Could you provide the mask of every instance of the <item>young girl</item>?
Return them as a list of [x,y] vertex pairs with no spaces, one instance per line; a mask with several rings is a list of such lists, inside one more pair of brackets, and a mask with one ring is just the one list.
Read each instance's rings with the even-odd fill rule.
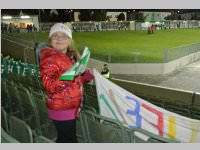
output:
[[76,134],[76,119],[79,113],[83,103],[83,83],[91,81],[94,78],[90,70],[87,71],[81,75],[76,77],[73,81],[60,81],[59,77],[75,63],[78,59],[78,55],[72,48],[72,32],[68,27],[61,23],[57,23],[50,29],[49,38],[49,43],[50,47],[42,49],[40,53],[40,64],[39,71],[42,79],[42,83],[45,89],[47,94],[47,98],[46,105],[47,105],[49,118],[52,119],[57,131],[57,138],[56,143],[77,143]]

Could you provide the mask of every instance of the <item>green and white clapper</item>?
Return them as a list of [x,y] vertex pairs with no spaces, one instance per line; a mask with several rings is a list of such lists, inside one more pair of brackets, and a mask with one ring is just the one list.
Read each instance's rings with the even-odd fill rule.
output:
[[69,69],[64,73],[63,73],[59,79],[60,80],[73,80],[75,76],[79,75],[85,72],[85,71],[87,67],[88,62],[90,57],[90,51],[88,47],[85,47],[85,48],[81,57],[79,61],[78,61]]

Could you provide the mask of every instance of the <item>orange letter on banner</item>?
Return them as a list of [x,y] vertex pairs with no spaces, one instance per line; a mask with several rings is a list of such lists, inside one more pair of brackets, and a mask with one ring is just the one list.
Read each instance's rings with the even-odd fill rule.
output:
[[163,113],[147,105],[143,103],[142,102],[142,107],[143,107],[153,113],[157,115],[158,117],[158,123],[157,124],[151,123],[151,124],[157,128],[159,132],[159,135],[162,136],[163,136]]

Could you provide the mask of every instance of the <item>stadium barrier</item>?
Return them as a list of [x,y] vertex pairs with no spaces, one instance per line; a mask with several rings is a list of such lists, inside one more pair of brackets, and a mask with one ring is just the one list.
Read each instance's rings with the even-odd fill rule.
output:
[[183,46],[172,48],[170,49],[166,49],[164,53],[164,57],[163,62],[166,63],[179,58],[183,57],[196,52],[200,52],[200,43],[194,43],[194,44]]
[[163,58],[146,58],[139,56],[141,55],[140,52],[135,52],[131,55],[129,57],[119,56],[115,56],[115,55],[110,53],[106,54],[100,55],[91,54],[91,57],[98,60],[104,61],[110,63],[146,63],[162,63],[160,62],[166,63],[191,54],[193,53],[200,52],[200,43],[195,43],[193,44],[187,45],[164,50],[163,54]]

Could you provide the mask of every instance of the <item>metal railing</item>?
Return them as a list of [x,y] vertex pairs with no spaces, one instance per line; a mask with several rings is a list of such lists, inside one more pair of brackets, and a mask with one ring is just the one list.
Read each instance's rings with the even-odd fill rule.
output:
[[194,44],[183,46],[173,48],[169,49],[166,49],[164,52],[164,57],[163,62],[166,63],[173,60],[189,55],[196,52],[200,52],[200,43],[194,43]]
[[15,59],[16,60],[28,63],[35,64],[35,57],[34,46],[33,42],[26,43],[28,41],[21,39],[14,40],[15,37],[10,37],[4,36],[6,37],[2,37],[1,42],[2,43],[1,48],[3,55],[8,55]]
[[194,43],[194,44],[177,47],[168,49],[165,49],[163,52],[163,56],[159,57],[148,57],[142,56],[142,54],[139,50],[132,53],[132,55],[122,56],[116,56],[116,54],[109,53],[105,54],[91,54],[91,57],[95,59],[96,59],[110,63],[166,63],[182,57],[189,55],[193,53],[200,52],[200,43]]

